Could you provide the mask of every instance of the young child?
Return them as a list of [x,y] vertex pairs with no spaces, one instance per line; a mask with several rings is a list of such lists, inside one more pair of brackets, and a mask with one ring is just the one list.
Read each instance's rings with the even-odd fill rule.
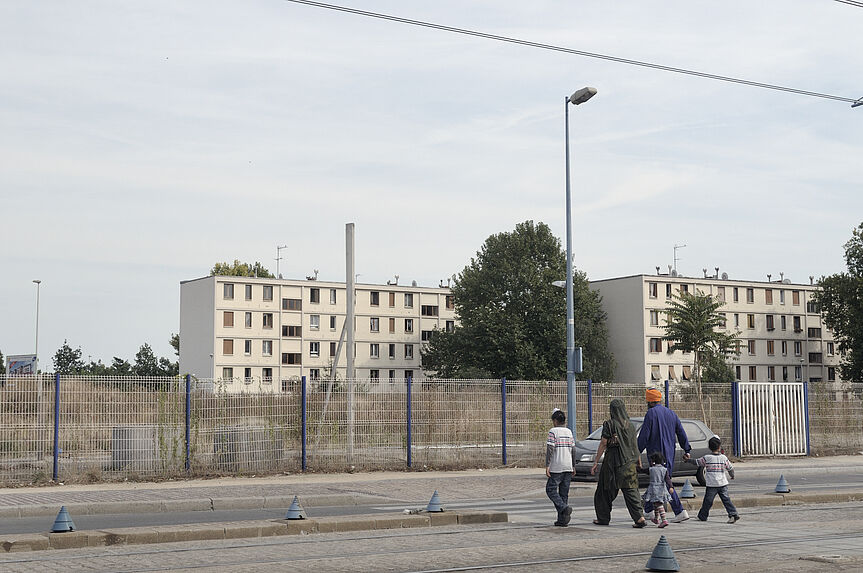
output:
[[712,453],[693,461],[700,467],[704,468],[706,487],[702,505],[698,515],[699,521],[707,521],[710,509],[713,504],[716,495],[718,494],[728,514],[728,523],[733,524],[739,520],[739,515],[728,494],[728,480],[725,475],[727,470],[729,478],[734,479],[734,469],[727,457],[720,451],[721,443],[720,438],[714,436],[708,441],[708,446]]
[[574,439],[571,431],[565,426],[566,416],[560,409],[554,409],[551,418],[555,425],[548,431],[546,454],[547,495],[554,504],[557,511],[557,519],[553,525],[565,527],[570,523],[572,509],[568,504],[568,498],[571,480],[574,468]]
[[674,491],[668,471],[664,464],[665,462],[663,454],[657,451],[652,453],[649,457],[651,465],[649,469],[650,481],[647,489],[642,497],[645,502],[649,502],[653,504],[654,514],[653,523],[658,524],[658,528],[665,528],[669,523],[666,518],[665,502],[672,500],[670,493]]

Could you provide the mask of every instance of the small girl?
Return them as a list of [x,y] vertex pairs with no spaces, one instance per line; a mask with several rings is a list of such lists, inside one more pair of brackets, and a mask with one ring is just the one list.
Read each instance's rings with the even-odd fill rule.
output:
[[674,491],[670,477],[664,464],[665,461],[662,453],[657,451],[652,453],[649,457],[651,465],[649,469],[650,481],[647,489],[642,497],[644,501],[653,503],[654,513],[653,523],[658,524],[658,528],[665,528],[669,523],[666,518],[665,507],[665,502],[672,500],[670,493]]

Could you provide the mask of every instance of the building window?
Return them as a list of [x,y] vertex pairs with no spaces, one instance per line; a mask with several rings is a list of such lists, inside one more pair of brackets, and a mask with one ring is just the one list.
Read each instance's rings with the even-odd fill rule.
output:
[[233,339],[223,339],[223,355],[229,356],[233,354]]
[[737,303],[738,301],[739,303],[739,291],[738,287],[733,287],[733,302]]
[[301,353],[282,353],[282,364],[287,365],[297,365],[301,364]]
[[785,290],[780,289],[779,291],[779,295],[780,305],[784,305],[785,303]]
[[272,356],[273,350],[273,340],[262,340],[262,356]]
[[309,315],[310,325],[310,330],[319,330],[320,328],[320,315]]
[[301,330],[301,326],[295,325],[282,325],[282,337],[301,337],[302,335]]
[[302,310],[302,303],[301,299],[292,299],[282,298],[282,310]]
[[658,353],[662,351],[662,342],[660,338],[649,338],[649,351],[652,353]]
[[755,355],[756,353],[756,341],[754,340],[749,340],[748,343],[748,354],[751,355]]
[[245,316],[244,323],[246,328],[251,328],[252,326],[252,313],[250,312],[245,312]]
[[734,318],[735,328],[739,328],[740,324],[739,315],[738,313],[734,313]]
[[783,356],[787,356],[787,352],[788,348],[787,341],[783,340],[782,342],[781,340],[781,353]]
[[377,343],[371,343],[369,348],[369,352],[370,358],[379,358],[379,344]]
[[688,285],[682,284],[681,286],[680,284],[679,290],[681,294],[688,294],[689,292]]
[[827,377],[828,381],[835,381],[836,379],[836,371],[835,367],[828,367],[827,370]]
[[262,297],[264,301],[272,301],[273,299],[273,286],[269,285],[264,285],[263,288],[263,297]]
[[389,332],[391,333],[395,333],[395,329],[396,319],[394,318],[389,318]]
[[320,357],[320,342],[316,341],[311,341],[309,344],[310,357]]
[[263,328],[268,329],[273,329],[273,313],[263,313],[262,317],[262,322]]
[[335,342],[330,342],[330,351],[329,353],[330,357],[334,357],[336,354],[337,347],[337,343]]
[[427,342],[431,340],[433,333],[433,331],[429,330],[422,330],[421,333],[421,339],[423,342]]
[[767,355],[771,356],[775,355],[775,341],[773,340],[768,340],[767,343]]
[[388,354],[390,359],[395,359],[396,357],[396,344],[392,343],[391,342],[388,346]]
[[657,310],[650,310],[649,318],[650,322],[650,326],[658,326],[659,324],[659,311]]
[[672,285],[669,283],[665,285],[666,287],[666,297],[667,299],[672,297]]
[[446,295],[445,300],[445,305],[446,309],[451,310],[455,309],[454,308],[454,295]]
[[783,381],[787,381],[788,379],[788,368],[787,366],[783,366],[782,369],[782,379]]
[[793,291],[792,292],[792,305],[799,306],[800,304],[800,291],[796,290],[795,290]]
[[222,369],[222,378],[225,379],[233,379],[233,368],[231,367],[226,367]]
[[768,366],[767,369],[767,377],[769,381],[774,381],[776,380],[775,371],[775,366]]
[[244,369],[244,381],[247,385],[248,384],[252,383],[252,368],[248,367],[247,367],[245,368]]
[[746,302],[752,304],[750,303],[754,303],[754,288],[747,288],[746,291]]
[[414,348],[413,344],[405,344],[404,347],[404,356],[406,360],[410,360],[413,359],[414,353]]
[[785,331],[786,329],[786,316],[784,315],[783,314],[780,318],[780,326],[781,330]]
[[336,330],[337,326],[337,319],[335,315],[333,315],[329,317],[329,324],[330,330]]
[[377,291],[371,291],[370,294],[370,305],[373,306],[379,306],[379,296],[381,294]]
[[310,288],[309,295],[310,293],[310,303],[320,303],[320,289],[318,288],[312,287],[314,288]]
[[375,383],[379,382],[379,370],[377,369],[371,369],[369,373],[369,377],[371,382]]
[[685,364],[682,368],[682,380],[691,380],[691,367]]
[[795,341],[794,344],[794,355],[797,356],[801,356],[802,354],[802,343],[799,341]]
[[244,354],[248,356],[249,355],[251,355],[252,351],[252,340],[248,339],[244,341]]
[[412,380],[413,378],[413,370],[406,370],[404,371],[405,375],[405,379],[408,380]]
[[768,304],[773,304],[773,293],[772,289],[767,288],[769,289],[765,289],[765,303]]
[[413,319],[405,319],[404,322],[404,332],[407,333],[412,333],[413,331]]
[[454,321],[451,320],[447,320],[445,324],[445,328],[447,333],[451,333],[454,332]]
[[816,353],[810,352],[808,356],[809,360],[810,363],[819,364],[823,362],[822,354],[820,352]]
[[320,369],[316,368],[314,368],[309,370],[309,379],[313,381],[316,381],[320,380]]
[[391,308],[395,307],[395,303],[396,293],[394,292],[389,292],[388,295],[388,304]]
[[651,365],[651,380],[661,380],[661,377],[660,366],[656,365]]
[[413,294],[411,293],[405,293],[404,296],[404,306],[407,308],[413,308]]
[[794,316],[793,319],[793,324],[794,332],[798,333],[802,332],[801,321],[801,317],[799,316]]
[[438,316],[438,306],[434,305],[421,305],[421,316]]
[[821,328],[815,328],[811,327],[809,328],[808,329],[808,338],[821,338],[822,334]]
[[750,330],[755,328],[755,315],[753,314],[747,314],[747,326]]
[[766,315],[766,327],[767,331],[771,331],[775,330],[774,321],[774,315],[770,314]]
[[231,311],[224,311],[223,316],[223,327],[230,328],[234,326],[234,313]]
[[747,378],[751,381],[753,381],[757,380],[757,367],[755,366],[749,366],[748,370],[749,378]]
[[651,283],[648,283],[648,288],[649,298],[655,299],[658,295],[658,287],[657,283],[653,282],[649,282]]
[[245,287],[245,300],[249,301],[252,300],[252,285],[250,284],[246,284]]
[[379,322],[379,318],[377,317],[371,317],[370,320],[370,331],[373,332],[379,332],[380,330]]
[[330,304],[336,304],[337,302],[337,290],[334,288],[332,288],[328,291],[330,292],[329,299]]
[[735,379],[739,381],[740,379],[741,381],[741,366],[737,365],[739,366],[735,366]]
[[721,302],[725,302],[725,288],[724,286],[720,286],[718,287],[717,288],[717,299]]
[[389,379],[390,383],[393,383],[395,379],[396,374],[396,370],[390,369],[389,372]]
[[229,283],[223,284],[223,298],[226,300],[233,300],[234,296],[234,285]]
[[802,379],[802,366],[796,366],[795,369],[795,380],[797,381],[801,381]]
[[834,356],[835,354],[835,350],[834,343],[832,342],[827,342],[826,345],[826,352],[828,356]]
[[263,368],[262,369],[262,382],[267,384],[272,383],[272,368],[270,367],[265,367]]
[[726,329],[727,327],[727,318],[726,313],[720,313],[720,319],[719,328],[722,329]]
[[806,305],[807,311],[807,313],[814,314],[819,314],[820,312],[820,308],[817,302],[813,301],[807,301]]

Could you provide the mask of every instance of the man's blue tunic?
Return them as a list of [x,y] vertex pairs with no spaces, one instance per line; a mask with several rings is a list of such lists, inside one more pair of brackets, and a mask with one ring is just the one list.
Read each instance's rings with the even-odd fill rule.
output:
[[648,455],[653,452],[658,451],[663,452],[670,475],[674,466],[675,442],[679,442],[684,452],[689,452],[691,448],[681,422],[677,415],[671,410],[660,404],[648,408],[638,435],[638,445],[639,451],[647,451]]

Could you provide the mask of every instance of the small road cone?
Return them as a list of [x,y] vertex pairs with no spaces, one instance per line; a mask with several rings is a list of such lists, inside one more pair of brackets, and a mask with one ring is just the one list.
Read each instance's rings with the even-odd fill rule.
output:
[[65,506],[62,506],[53,524],[51,531],[52,533],[69,532],[75,530],[75,526]]
[[441,504],[439,495],[437,490],[435,490],[431,499],[426,508],[426,512],[443,512],[444,510]]
[[789,485],[782,474],[781,474],[778,482],[775,489],[775,493],[790,493],[790,489]]
[[306,515],[304,510],[299,503],[298,496],[295,496],[289,509],[285,517],[286,520],[297,520],[306,519]]
[[680,492],[679,497],[682,498],[695,498],[696,495],[689,479],[686,479],[683,487]]
[[664,535],[662,535],[654,549],[646,565],[647,569],[653,571],[679,571],[680,567],[673,553],[673,552]]

